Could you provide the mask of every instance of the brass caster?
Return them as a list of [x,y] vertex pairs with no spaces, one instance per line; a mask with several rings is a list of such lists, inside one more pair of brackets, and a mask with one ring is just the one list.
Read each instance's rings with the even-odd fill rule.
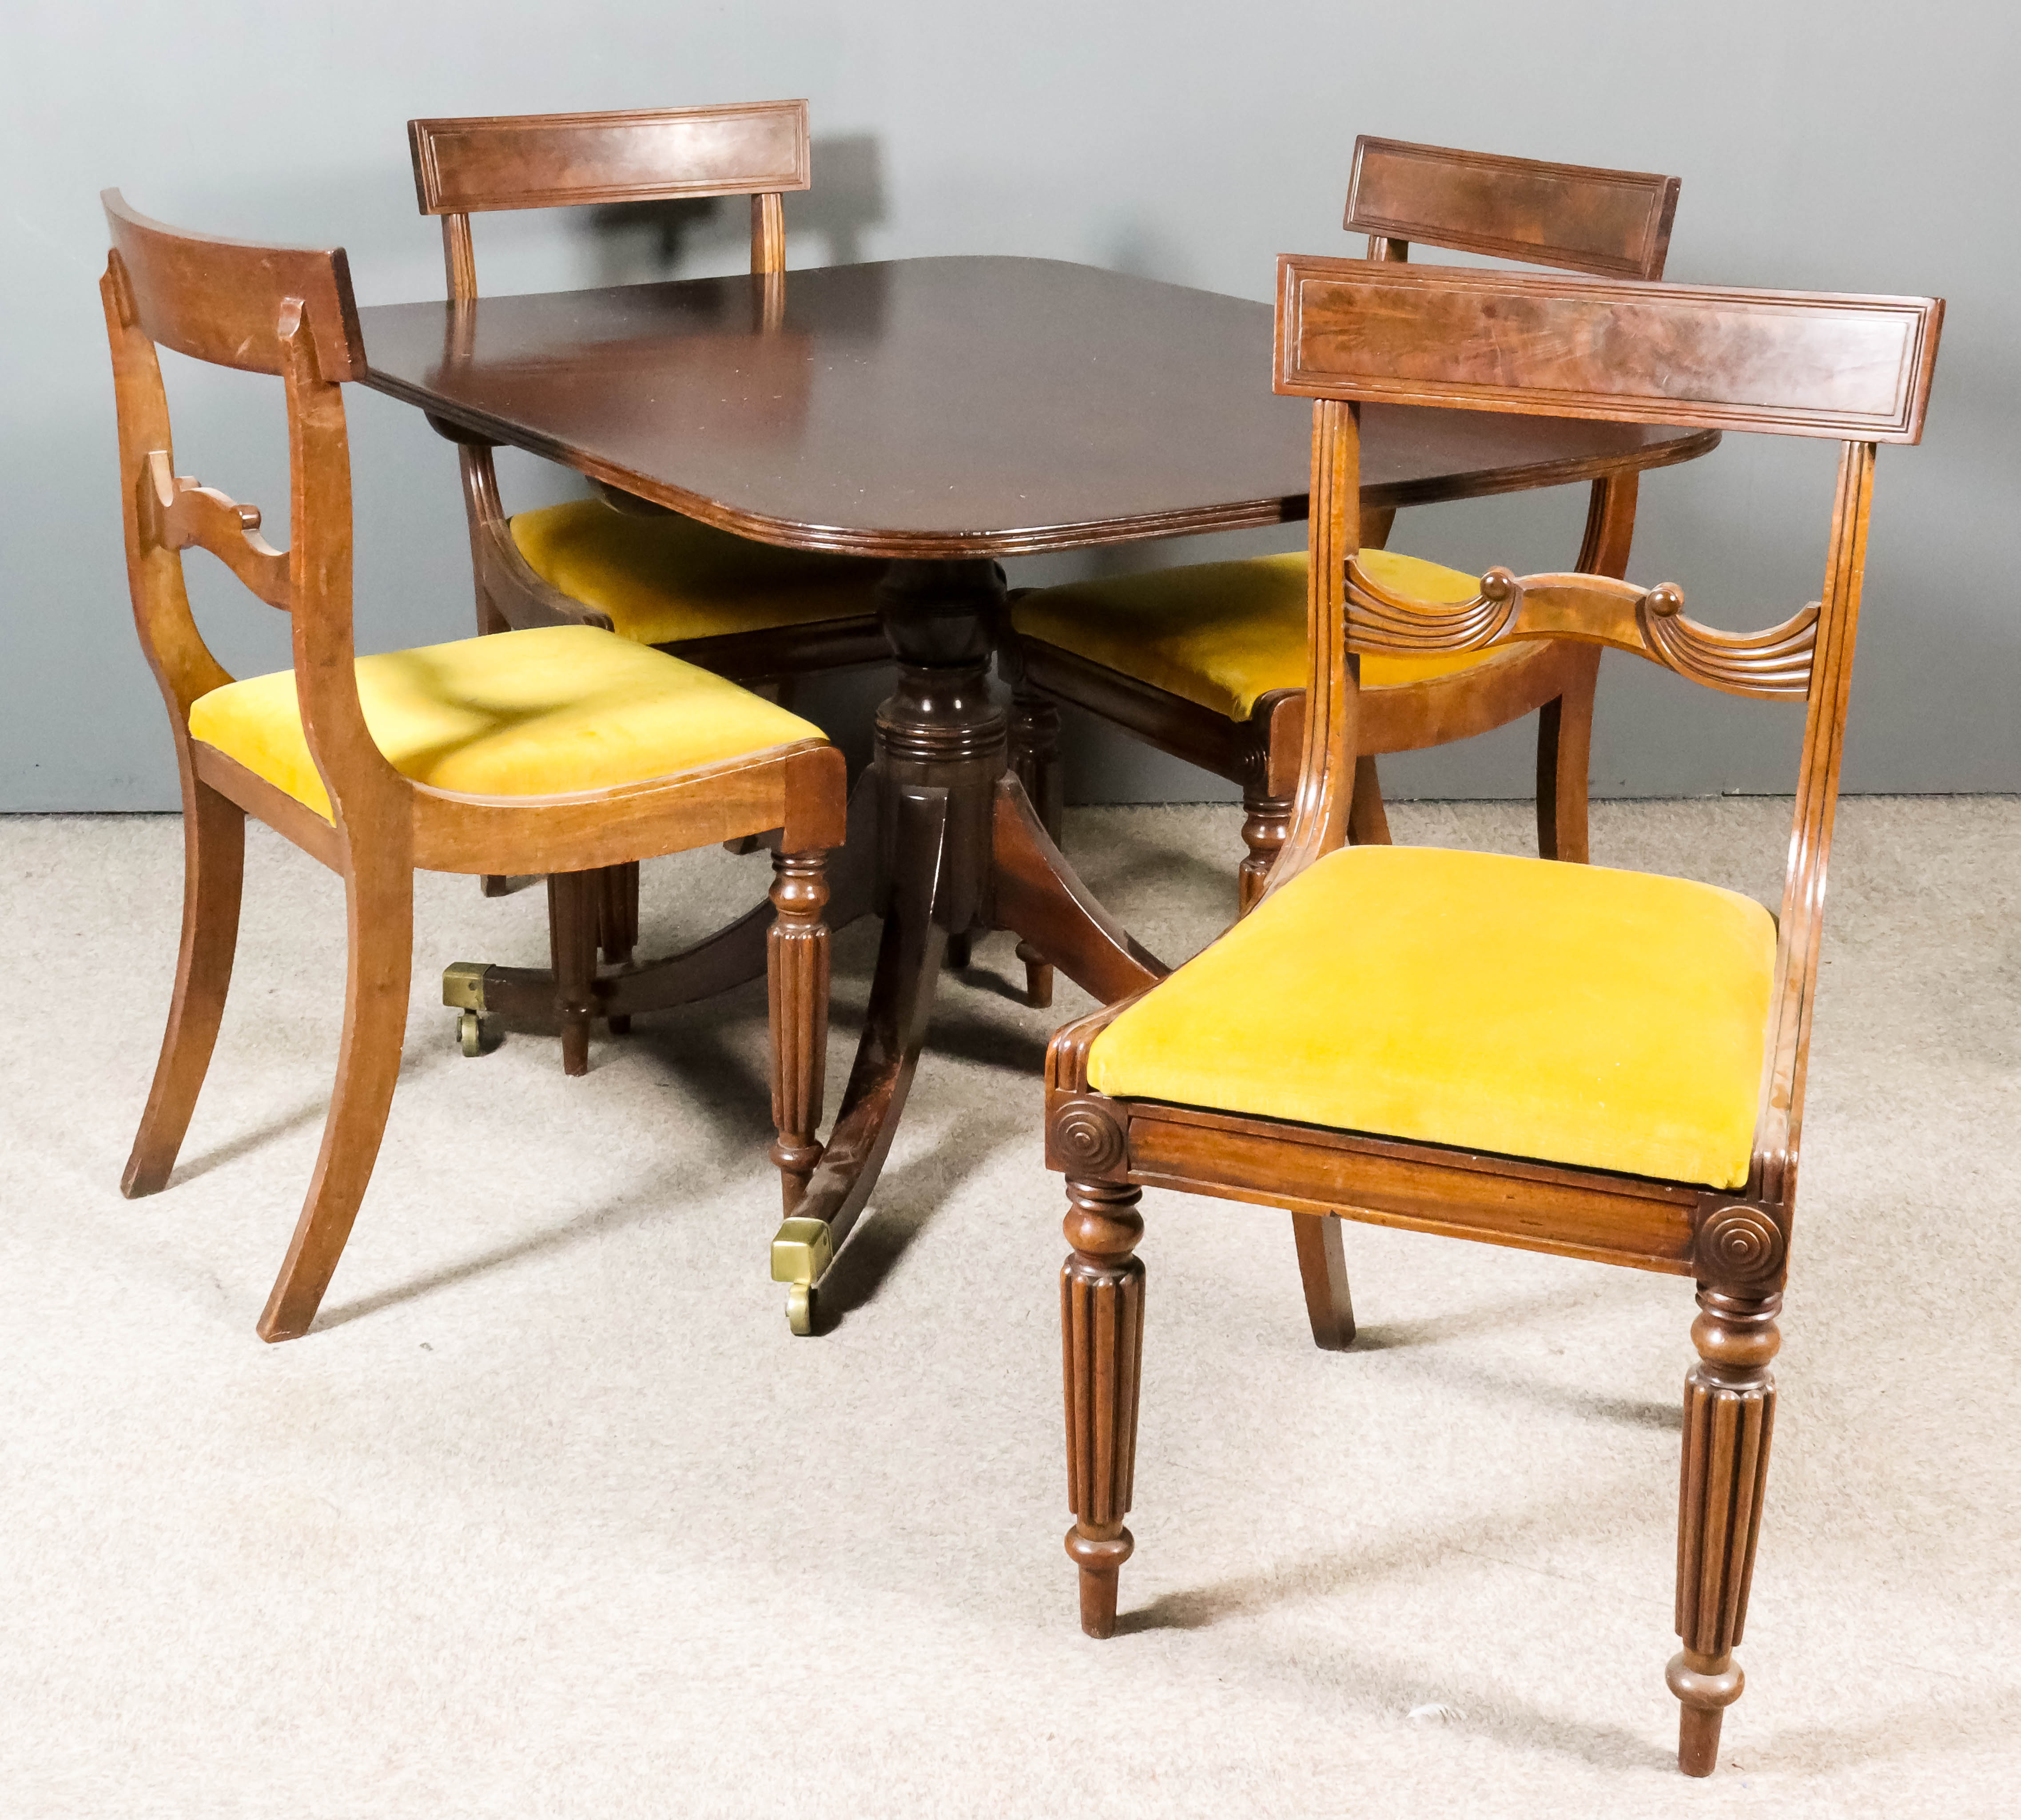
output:
[[482,1019],[486,1012],[485,980],[490,967],[486,963],[458,962],[446,968],[442,977],[442,1001],[446,1006],[459,1011],[458,1034],[462,1054],[469,1058],[485,1054],[486,1046]]
[[787,1313],[790,1332],[798,1337],[808,1337],[814,1334],[816,1305],[816,1292],[814,1284],[807,1283],[796,1283],[789,1285],[787,1301]]

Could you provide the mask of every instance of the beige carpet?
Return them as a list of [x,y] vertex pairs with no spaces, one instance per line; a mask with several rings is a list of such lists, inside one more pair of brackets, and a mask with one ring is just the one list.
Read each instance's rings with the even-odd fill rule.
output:
[[[2020,1298],[2021,803],[1942,799],[1849,803],[1835,864],[1775,1454],[1739,1705],[1713,1784],[1676,1775],[1668,1658],[1677,1419],[1691,1297],[1681,1282],[1360,1227],[1347,1232],[1364,1339],[1344,1356],[1309,1345],[1284,1215],[1147,1196],[1149,1310],[1138,1495],[1122,1635],[1083,1639],[1067,1560],[1056,1321],[1061,1193],[1039,1164],[1037,1068],[1053,1014],[1014,1003],[1004,938],[952,983],[883,1190],[837,1270],[833,1331],[796,1341],[764,1265],[774,1221],[758,993],[652,1021],[571,1082],[539,1039],[463,1060],[433,981],[450,959],[540,956],[539,898],[484,903],[465,880],[424,880],[407,1065],[375,1183],[318,1328],[273,1349],[251,1330],[307,1181],[337,1034],[343,918],[334,882],[271,836],[255,835],[235,999],[181,1167],[163,1196],[127,1204],[115,1186],[151,1069],[173,964],[180,834],[173,819],[0,821],[11,1018],[0,1061],[0,1813],[15,1817],[657,1816],[681,1815],[2001,1815],[2021,1812],[2021,1491],[2016,1304]],[[1086,811],[1068,841],[1098,891],[1169,957],[1207,939],[1229,905],[1230,810]],[[1782,803],[1602,806],[1595,855],[1772,892],[1786,833]],[[649,946],[695,934],[761,889],[761,863],[709,854],[649,868]],[[1521,810],[1405,807],[1399,838],[1523,849]],[[865,929],[839,955],[836,1082],[866,987]]]

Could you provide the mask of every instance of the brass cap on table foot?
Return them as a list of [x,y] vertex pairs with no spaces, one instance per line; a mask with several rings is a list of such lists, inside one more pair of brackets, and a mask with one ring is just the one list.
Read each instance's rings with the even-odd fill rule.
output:
[[486,1001],[486,978],[490,970],[490,963],[457,962],[445,968],[442,977],[442,1003],[450,1008],[483,1014],[488,1009]]
[[787,1311],[790,1331],[803,1338],[812,1334],[814,1328],[816,1283],[831,1263],[835,1249],[832,1229],[825,1221],[794,1216],[784,1221],[772,1240],[770,1273],[773,1281],[788,1283]]

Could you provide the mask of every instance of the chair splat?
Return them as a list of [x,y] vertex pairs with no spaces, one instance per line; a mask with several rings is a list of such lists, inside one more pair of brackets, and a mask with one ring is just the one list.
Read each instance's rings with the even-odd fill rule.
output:
[[201,546],[220,559],[255,595],[282,612],[293,610],[288,553],[275,548],[258,534],[262,515],[257,507],[234,501],[221,492],[201,486],[193,477],[174,475],[168,450],[150,451],[140,480],[137,504],[142,537],[159,548],[174,551]]

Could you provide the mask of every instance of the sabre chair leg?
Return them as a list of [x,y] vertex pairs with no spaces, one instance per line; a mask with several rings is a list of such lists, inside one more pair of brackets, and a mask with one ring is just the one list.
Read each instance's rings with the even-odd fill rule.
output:
[[599,901],[603,894],[602,873],[594,871],[549,875],[548,880],[552,970],[555,981],[555,1009],[559,1030],[564,1073],[577,1077],[588,1072],[589,1025],[594,1007],[593,985],[599,930]]
[[412,958],[413,873],[405,864],[355,870],[347,879],[349,953],[344,1016],[335,1083],[319,1154],[291,1245],[258,1324],[259,1336],[271,1342],[297,1337],[308,1330],[340,1256],[373,1168],[399,1072],[408,1006]]
[[822,915],[829,897],[824,854],[775,854],[770,898],[776,912],[767,939],[767,978],[773,1073],[772,1112],[777,1136],[770,1153],[781,1174],[784,1210],[791,1215],[823,1150],[816,1138],[823,1114],[830,977],[830,933]]
[[[1060,843],[1063,815],[1063,773],[1058,754],[1059,712],[1052,698],[1032,689],[1021,688],[1014,691],[1008,731],[1010,766],[1022,784],[1039,821],[1056,846]],[[1028,1003],[1035,1008],[1048,1008],[1054,1000],[1054,967],[1032,944],[1021,940],[1015,953],[1025,968]]]
[[1364,754],[1356,759],[1349,812],[1349,839],[1355,845],[1392,844],[1392,840],[1375,755]]
[[1352,1344],[1356,1331],[1344,1248],[1342,1220],[1331,1215],[1294,1213],[1291,1216],[1297,1254],[1309,1323],[1316,1346],[1326,1350],[1345,1350]]
[[1063,1354],[1070,1502],[1076,1520],[1065,1537],[1065,1550],[1078,1567],[1082,1629],[1090,1636],[1108,1638],[1116,1629],[1119,1571],[1134,1550],[1134,1539],[1123,1521],[1131,1506],[1137,1425],[1143,1313],[1144,1268],[1133,1254],[1142,1236],[1141,1190],[1134,1187],[1069,1180],[1066,1188],[1072,1207],[1064,1226],[1072,1250],[1061,1276]]
[[1600,651],[1597,646],[1572,646],[1564,655],[1574,673],[1564,693],[1539,711],[1536,796],[1539,853],[1544,858],[1586,864],[1589,858],[1589,777],[1593,718]]
[[1701,1288],[1692,1337],[1701,1358],[1688,1374],[1685,1389],[1675,1626],[1684,1647],[1667,1666],[1667,1684],[1681,1703],[1678,1764],[1688,1775],[1709,1776],[1716,1767],[1724,1710],[1742,1694],[1745,1679],[1732,1653],[1742,1638],[1757,1540],[1774,1413],[1775,1388],[1768,1366],[1779,1347],[1779,1294],[1736,1296]]
[[185,795],[185,879],[180,947],[172,1001],[155,1077],[120,1185],[129,1198],[150,1195],[165,1187],[183,1141],[214,1048],[231,974],[242,893],[245,817],[238,806],[191,776]]
[[[601,868],[599,879],[598,943],[605,965],[621,968],[630,964],[638,940],[639,900],[639,867],[635,861]],[[610,1017],[607,1028],[614,1036],[628,1034],[632,1021],[628,1015]]]

